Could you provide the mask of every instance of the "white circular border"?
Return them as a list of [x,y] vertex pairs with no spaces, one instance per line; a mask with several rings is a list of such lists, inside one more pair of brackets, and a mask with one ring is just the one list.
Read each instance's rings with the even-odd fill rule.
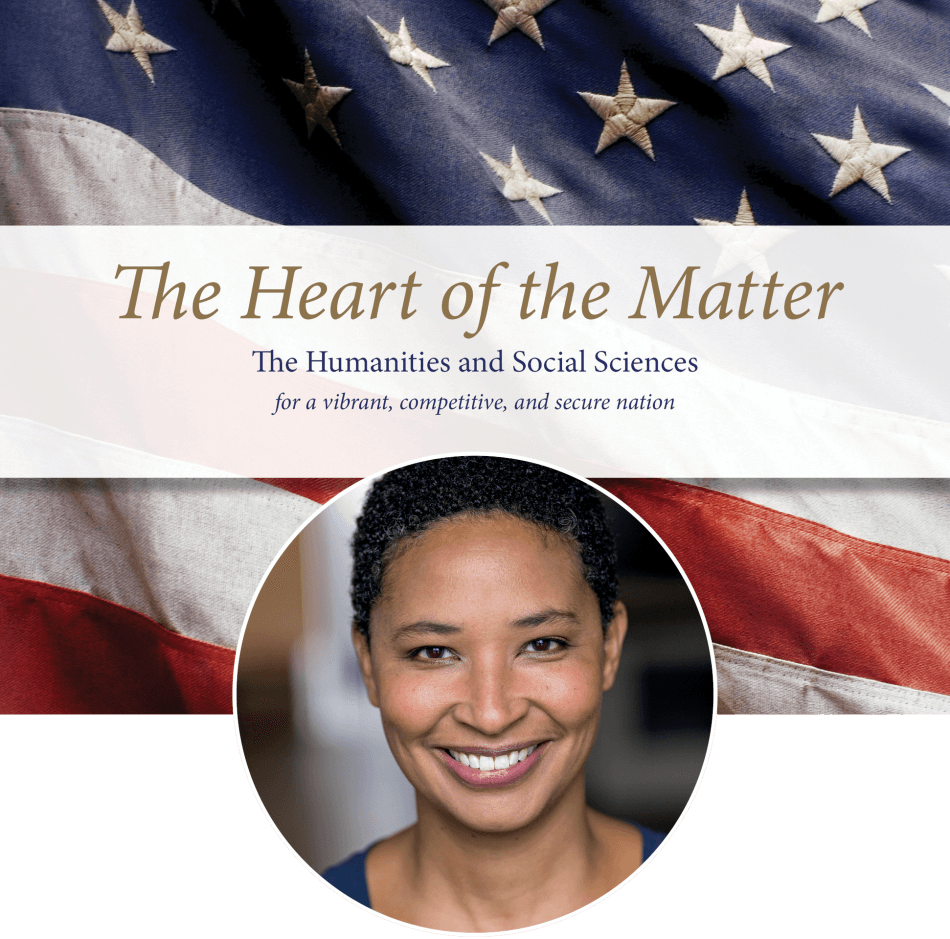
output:
[[[588,479],[554,464],[510,453],[490,453],[474,450],[439,454],[394,464],[347,487],[319,506],[284,543],[258,584],[244,617],[235,653],[231,695],[231,707],[234,723],[234,734],[245,775],[261,811],[289,852],[323,885],[355,907],[394,925],[438,936],[514,936],[561,923],[589,910],[624,888],[639,874],[650,866],[672,837],[690,809],[705,775],[716,734],[717,706],[719,691],[716,673],[716,661],[706,616],[686,573],[664,540],[625,502]],[[247,766],[237,713],[237,679],[244,634],[259,594],[275,566],[292,542],[325,509],[356,486],[364,485],[402,467],[457,456],[490,456],[544,466],[584,483],[619,504],[649,531],[674,563],[689,591],[703,624],[713,681],[712,721],[703,764],[686,804],[673,826],[651,855],[624,881],[600,897],[572,912],[546,922],[500,932],[452,932],[420,926],[394,919],[355,900],[328,883],[300,856],[275,824],[259,794]]]

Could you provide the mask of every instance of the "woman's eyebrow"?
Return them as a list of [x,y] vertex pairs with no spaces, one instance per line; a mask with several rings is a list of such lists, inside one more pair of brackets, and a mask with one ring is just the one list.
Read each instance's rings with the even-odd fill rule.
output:
[[416,638],[434,635],[441,636],[453,635],[462,631],[459,627],[432,621],[419,621],[398,627],[393,637],[393,641],[398,641],[410,638]]
[[550,609],[526,616],[513,621],[512,626],[520,628],[532,628],[538,626],[545,625],[558,620],[568,620],[577,622],[578,618],[574,612],[567,610],[560,610]]
[[[403,625],[397,629],[393,635],[393,641],[399,641],[407,639],[415,639],[431,636],[445,636],[454,635],[463,631],[460,627],[434,621],[423,620]],[[552,623],[561,620],[578,621],[578,617],[573,611],[550,609],[525,616],[513,621],[511,625],[517,628],[531,628]]]

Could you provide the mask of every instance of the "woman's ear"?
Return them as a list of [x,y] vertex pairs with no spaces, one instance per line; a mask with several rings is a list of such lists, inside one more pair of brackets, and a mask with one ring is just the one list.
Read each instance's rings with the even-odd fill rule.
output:
[[352,639],[359,663],[362,676],[367,692],[370,703],[378,708],[379,702],[375,680],[373,675],[368,636],[355,627],[352,630]]
[[613,606],[613,616],[607,628],[604,636],[603,691],[607,691],[613,685],[619,665],[623,642],[627,631],[628,621],[626,608],[622,602],[618,601]]

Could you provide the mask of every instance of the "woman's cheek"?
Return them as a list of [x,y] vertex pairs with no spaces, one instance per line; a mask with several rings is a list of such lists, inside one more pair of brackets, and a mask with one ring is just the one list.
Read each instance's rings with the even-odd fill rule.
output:
[[429,730],[446,707],[451,691],[451,683],[433,669],[433,673],[416,672],[412,674],[399,676],[388,676],[384,682],[384,689],[380,700],[383,719],[403,732],[423,733]]
[[599,676],[592,667],[585,664],[552,670],[543,678],[543,685],[538,692],[538,703],[564,726],[578,726],[599,715],[601,699]]

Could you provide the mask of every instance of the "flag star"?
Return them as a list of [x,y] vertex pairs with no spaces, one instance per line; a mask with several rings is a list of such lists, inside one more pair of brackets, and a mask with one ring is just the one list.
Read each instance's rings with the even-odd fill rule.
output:
[[765,60],[788,49],[790,45],[768,40],[755,36],[748,25],[742,12],[738,5],[735,11],[733,26],[731,31],[696,23],[697,27],[722,54],[713,77],[715,81],[744,67],[774,92],[774,87]]
[[722,249],[713,274],[714,277],[729,271],[741,263],[748,265],[758,277],[766,279],[771,275],[765,252],[788,235],[789,231],[778,228],[759,226],[755,219],[745,190],[743,190],[735,219],[731,222],[698,218],[694,220],[700,225],[706,227],[709,235]]
[[860,10],[878,1],[876,0],[820,0],[821,6],[816,18],[815,23],[821,23],[828,22],[842,17],[869,36],[871,35],[867,24]]
[[811,134],[819,143],[840,165],[830,193],[829,198],[862,179],[887,201],[891,202],[888,186],[882,168],[911,150],[909,148],[882,144],[871,141],[859,108],[855,107],[851,140],[845,140],[818,134]]
[[411,67],[414,72],[421,77],[432,90],[437,91],[428,71],[429,68],[449,67],[450,63],[444,62],[421,49],[413,40],[406,25],[405,17],[401,19],[398,33],[392,33],[371,18],[366,17],[389,48],[389,58],[399,64]]
[[507,164],[481,151],[482,156],[493,170],[505,183],[502,193],[509,201],[527,201],[551,225],[551,219],[541,199],[561,193],[561,191],[534,178],[522,162],[514,145],[511,152],[511,161]]
[[651,159],[655,159],[651,140],[645,125],[675,104],[671,101],[638,97],[633,89],[625,61],[622,64],[618,87],[615,95],[611,96],[582,92],[577,92],[605,122],[595,151],[596,155],[624,136],[641,148]]
[[97,0],[99,6],[114,31],[105,47],[110,52],[130,52],[154,85],[154,75],[149,55],[175,51],[174,48],[146,32],[134,0],[132,0],[125,16],[119,14],[102,0]]
[[496,40],[507,34],[513,29],[517,29],[533,40],[543,49],[544,45],[541,33],[534,16],[555,1],[553,0],[483,0],[498,14],[488,42],[489,46]]
[[304,75],[304,83],[298,83],[288,79],[284,79],[285,84],[289,87],[304,110],[306,120],[308,139],[312,134],[317,125],[324,129],[340,147],[341,145],[336,129],[328,115],[344,96],[351,92],[351,88],[323,86],[318,82],[307,50],[305,48]]
[[946,105],[950,106],[950,91],[945,90],[925,83],[920,83],[924,88]]

